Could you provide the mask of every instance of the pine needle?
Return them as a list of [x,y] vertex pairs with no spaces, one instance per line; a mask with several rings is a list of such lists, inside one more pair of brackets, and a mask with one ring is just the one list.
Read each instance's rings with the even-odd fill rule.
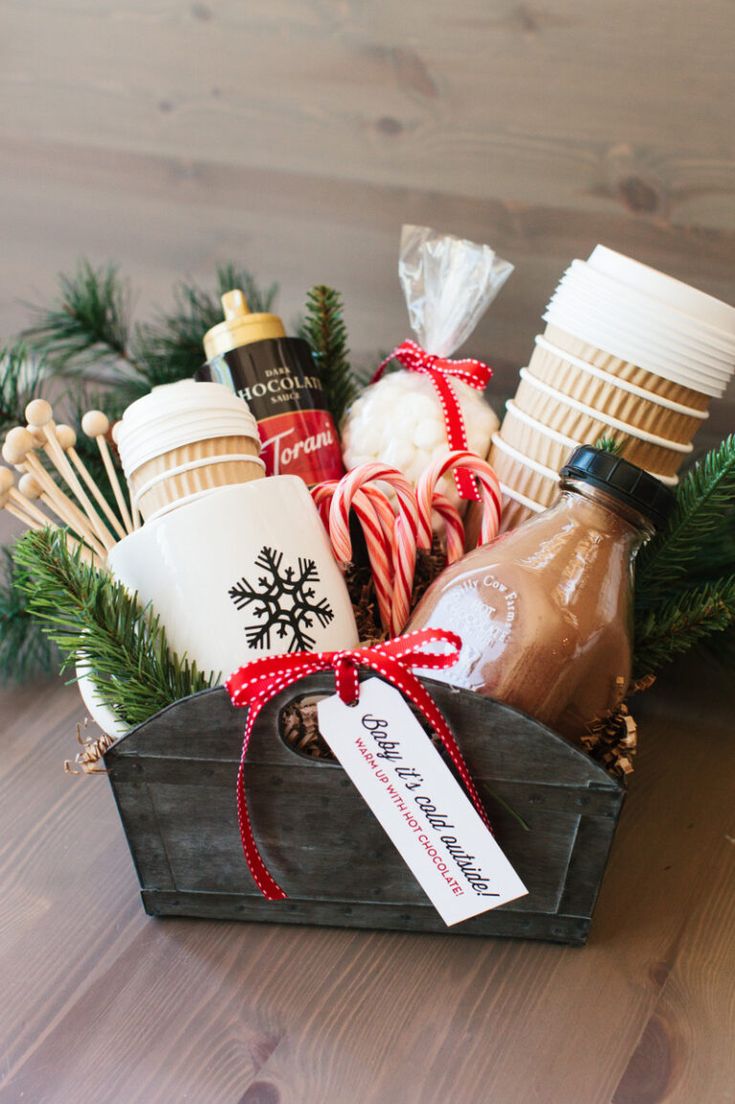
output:
[[38,320],[23,335],[33,347],[43,352],[52,366],[58,370],[83,368],[96,361],[115,361],[128,358],[130,292],[126,283],[120,276],[117,266],[110,264],[95,269],[88,260],[82,259],[72,274],[58,274],[59,297],[49,309],[37,308]]
[[214,292],[188,280],[174,287],[174,308],[169,311],[158,311],[153,321],[133,325],[130,313],[131,294],[127,283],[113,264],[95,268],[88,260],[81,260],[73,273],[58,275],[59,295],[50,309],[37,309],[38,319],[24,334],[32,348],[43,352],[56,371],[80,373],[94,364],[103,363],[111,372],[111,377],[125,405],[148,392],[155,386],[192,377],[204,359],[202,340],[206,330],[222,320],[221,294],[235,287],[243,288],[253,312],[270,310],[277,292],[277,284],[262,289],[251,273],[230,262],[217,266]]
[[313,349],[317,370],[324,392],[328,408],[338,427],[350,403],[357,397],[360,389],[351,369],[346,325],[344,321],[342,297],[338,291],[323,285],[316,285],[307,293],[306,316],[302,325],[301,333]]
[[192,377],[204,361],[203,337],[208,330],[224,319],[220,298],[226,291],[239,287],[244,291],[252,312],[270,311],[278,289],[277,284],[262,290],[251,273],[229,262],[217,267],[215,291],[210,291],[193,282],[180,282],[174,289],[174,305],[171,311],[159,311],[153,321],[138,325],[133,333],[131,359],[134,366],[133,374],[122,381],[125,397],[130,401],[145,394],[154,387]]
[[699,559],[712,543],[726,548],[732,533],[732,512],[735,505],[735,435],[731,435],[717,448],[712,450],[689,471],[677,488],[677,504],[665,528],[640,554],[637,569],[637,606],[644,611],[655,606],[667,598],[673,586],[681,586],[689,576],[696,578]]
[[676,595],[641,619],[637,627],[635,642],[635,667],[636,677],[654,673],[679,655],[687,651],[715,633],[719,633],[735,625],[735,574],[714,583],[706,583]]
[[31,614],[41,622],[44,631],[62,652],[63,670],[84,666],[97,696],[120,720],[131,726],[143,721],[172,702],[215,684],[214,675],[205,676],[185,658],[170,652],[164,628],[150,607],[145,608],[116,580],[81,561],[79,553],[69,550],[64,530],[28,531],[15,545],[14,561],[22,573],[21,581]]
[[622,448],[622,442],[616,440],[612,437],[608,436],[601,436],[595,443],[594,447],[596,448],[616,455],[619,454]]
[[25,408],[32,399],[41,397],[46,367],[41,359],[34,356],[23,341],[0,349],[0,434],[4,435],[8,430],[18,425],[25,424]]
[[14,564],[11,551],[3,547],[0,571],[0,683],[22,682],[51,674],[54,668],[55,650],[35,619],[29,613],[27,596],[22,586],[21,570]]

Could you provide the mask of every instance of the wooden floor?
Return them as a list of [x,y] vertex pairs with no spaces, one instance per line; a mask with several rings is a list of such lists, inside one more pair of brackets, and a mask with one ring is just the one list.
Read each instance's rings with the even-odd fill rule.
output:
[[682,665],[638,704],[643,748],[597,911],[591,941],[585,949],[452,937],[358,932],[147,918],[139,903],[136,880],[105,777],[72,779],[62,773],[62,760],[73,752],[74,724],[81,712],[75,689],[46,684],[3,693],[0,768],[0,1047],[0,1104],[180,1104],[532,1104],[731,1104],[735,1099],[735,744],[730,716],[733,700],[730,678],[701,666]]

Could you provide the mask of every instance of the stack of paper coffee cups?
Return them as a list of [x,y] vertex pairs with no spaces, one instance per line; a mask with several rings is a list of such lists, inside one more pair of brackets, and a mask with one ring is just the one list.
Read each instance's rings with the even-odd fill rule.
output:
[[622,455],[672,486],[678,482],[678,470],[693,450],[692,439],[708,416],[709,402],[723,394],[735,370],[735,308],[620,254],[598,245],[587,261],[577,260],[566,270],[545,312],[546,332],[536,337],[533,353],[499,431],[494,435],[490,458],[506,495],[505,528],[510,528],[552,504],[558,494],[558,471],[574,447],[606,437],[618,441]]
[[200,383],[186,380],[156,388],[127,408],[116,428],[116,441],[133,503],[146,522],[224,486],[244,483],[265,477],[264,464],[259,457],[260,443],[257,424],[246,403],[223,385],[215,382]]

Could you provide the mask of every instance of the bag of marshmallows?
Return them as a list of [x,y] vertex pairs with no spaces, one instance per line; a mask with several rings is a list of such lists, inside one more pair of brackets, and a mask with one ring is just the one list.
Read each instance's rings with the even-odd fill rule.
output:
[[[368,461],[380,461],[399,469],[415,483],[428,465],[450,450],[447,404],[442,402],[435,377],[441,373],[457,399],[468,449],[485,458],[499,421],[482,393],[491,371],[478,361],[451,361],[447,360],[468,338],[514,268],[489,247],[427,228],[407,225],[402,228],[399,264],[399,276],[416,342],[405,342],[389,357],[409,366],[380,378],[383,368],[349,410],[342,425],[344,460],[348,470]],[[459,501],[451,475],[441,488],[457,505]]]

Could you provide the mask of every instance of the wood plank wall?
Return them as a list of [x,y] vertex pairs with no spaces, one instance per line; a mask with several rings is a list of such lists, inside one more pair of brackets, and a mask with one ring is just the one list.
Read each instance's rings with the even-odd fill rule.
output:
[[[406,334],[406,315],[395,273],[401,222],[426,223],[491,243],[518,268],[467,349],[493,361],[500,393],[514,391],[516,369],[526,362],[544,303],[567,262],[603,241],[735,303],[735,131],[733,127],[735,10],[731,0],[538,0],[250,0],[0,0],[0,215],[1,235],[0,335],[8,336],[27,318],[22,302],[48,296],[56,273],[80,255],[119,261],[137,285],[140,313],[167,299],[172,282],[184,272],[206,279],[216,260],[235,258],[282,285],[280,304],[287,318],[293,318],[310,283],[326,280],[346,293],[353,348],[365,361]],[[718,403],[712,426],[723,432],[735,423],[735,392],[731,403]]]

